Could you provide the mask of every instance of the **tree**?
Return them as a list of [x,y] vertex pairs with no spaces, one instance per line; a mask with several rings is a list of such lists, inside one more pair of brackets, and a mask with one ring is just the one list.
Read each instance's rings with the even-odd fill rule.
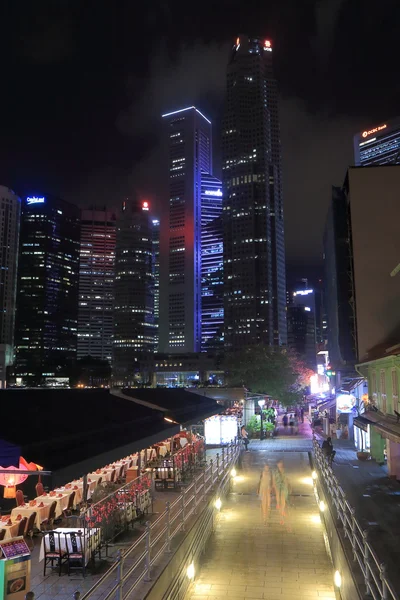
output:
[[245,386],[250,392],[265,394],[287,406],[296,403],[300,397],[300,388],[298,383],[299,375],[298,370],[294,368],[294,364],[286,349],[260,345],[245,347],[241,350],[227,355],[224,363],[226,379],[229,386]]

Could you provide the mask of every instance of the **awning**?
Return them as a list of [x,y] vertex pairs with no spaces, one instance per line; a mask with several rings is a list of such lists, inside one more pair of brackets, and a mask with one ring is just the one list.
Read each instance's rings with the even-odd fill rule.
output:
[[365,378],[361,377],[357,377],[359,378],[354,378],[346,382],[338,388],[342,391],[350,393],[352,391],[361,383],[365,381]]
[[400,424],[397,424],[396,418],[389,415],[384,415],[378,412],[368,411],[363,415],[366,420],[370,422],[382,437],[396,443],[400,443]]
[[335,398],[330,398],[323,402],[317,405],[317,410],[320,411],[324,410],[328,410],[336,406],[336,398],[334,397]]
[[360,429],[366,432],[368,431],[368,425],[372,424],[371,423],[369,420],[361,416],[359,416],[354,419],[353,424]]

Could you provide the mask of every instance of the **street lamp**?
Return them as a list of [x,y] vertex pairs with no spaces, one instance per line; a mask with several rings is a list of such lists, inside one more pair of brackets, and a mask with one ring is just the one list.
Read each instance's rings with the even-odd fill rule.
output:
[[257,401],[260,408],[260,440],[264,439],[263,438],[263,408],[265,404],[265,400],[263,399]]

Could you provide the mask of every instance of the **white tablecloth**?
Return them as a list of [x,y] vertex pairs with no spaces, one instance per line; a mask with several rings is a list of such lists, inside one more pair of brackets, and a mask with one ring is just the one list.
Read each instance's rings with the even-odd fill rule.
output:
[[48,495],[44,496],[43,495],[36,498],[35,497],[35,501],[40,504],[42,502],[46,505],[51,505],[53,501],[56,501],[56,512],[55,517],[57,518],[61,516],[63,512],[67,507],[69,498],[71,491],[64,493],[59,497],[59,495],[53,496]]
[[37,506],[31,507],[28,504],[23,507],[18,507],[14,508],[11,512],[11,520],[14,521],[18,515],[29,518],[32,513],[36,511],[35,527],[40,530],[42,522],[46,520],[48,517],[50,507],[49,503],[42,507]]
[[[100,544],[100,528],[86,529],[86,530],[75,528],[58,528],[54,531],[61,533],[60,540],[61,549],[65,551],[67,550],[65,533],[82,531],[81,540],[85,547],[85,564],[87,564],[91,558],[91,554]],[[39,556],[39,561],[43,560],[45,556],[45,543],[49,551],[49,539],[47,534],[42,539]],[[68,536],[68,551],[72,552],[72,548],[70,546],[70,540]],[[56,540],[56,548],[58,551],[58,545]],[[77,539],[78,549],[80,543]]]
[[56,491],[58,495],[58,493],[68,494],[70,495],[74,492],[75,492],[74,501],[73,507],[75,508],[77,504],[79,504],[82,500],[82,496],[83,484],[81,488],[77,486],[76,485],[77,489],[73,489],[73,485],[71,488],[60,487],[62,488],[57,488],[53,491]]
[[6,540],[17,536],[18,532],[19,522],[14,522],[11,526],[7,526],[6,523],[8,521],[4,522],[0,521],[0,530],[4,530],[6,531],[4,540],[5,539]]

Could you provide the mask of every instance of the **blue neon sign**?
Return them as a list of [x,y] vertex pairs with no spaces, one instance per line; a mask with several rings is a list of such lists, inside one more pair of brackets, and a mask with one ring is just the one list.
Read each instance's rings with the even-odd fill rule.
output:
[[28,197],[27,196],[26,201],[28,205],[35,204],[44,203],[45,201],[45,197],[38,197],[32,196],[34,197]]
[[209,196],[222,197],[223,194],[222,193],[221,189],[217,189],[219,190],[205,190],[205,195]]

